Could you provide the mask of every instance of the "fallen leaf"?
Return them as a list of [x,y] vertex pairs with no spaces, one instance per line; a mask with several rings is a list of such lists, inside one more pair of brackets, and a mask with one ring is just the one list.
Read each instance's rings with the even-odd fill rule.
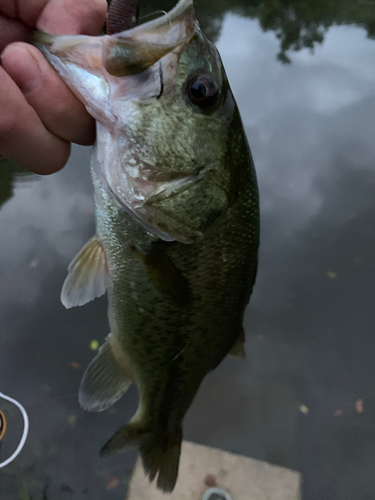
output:
[[217,485],[215,476],[211,474],[208,474],[205,478],[204,483],[206,486],[211,487],[215,487]]
[[70,366],[75,369],[80,369],[80,365],[79,363],[75,361],[71,361]]
[[357,413],[362,413],[364,411],[363,406],[363,401],[360,399],[356,401],[356,405],[355,403]]
[[106,490],[110,490],[114,489],[118,486],[119,482],[119,479],[116,477],[111,477],[107,483],[106,488]]
[[343,411],[342,409],[338,409],[334,411],[334,416],[336,417],[340,417],[342,415]]
[[77,418],[75,415],[69,415],[67,419],[69,425],[74,426]]
[[333,279],[337,278],[337,273],[332,271],[328,271],[327,274],[328,278]]
[[94,351],[98,350],[99,346],[99,342],[96,340],[92,340],[90,343],[90,349]]
[[309,408],[305,405],[300,405],[299,407],[300,411],[304,414],[308,414],[309,410]]

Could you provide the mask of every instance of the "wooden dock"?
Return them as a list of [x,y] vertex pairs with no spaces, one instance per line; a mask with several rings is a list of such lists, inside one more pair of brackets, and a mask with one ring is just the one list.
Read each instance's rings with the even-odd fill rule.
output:
[[301,478],[299,473],[285,468],[272,465],[265,462],[234,454],[213,448],[184,441],[182,447],[179,476],[176,486],[172,494],[164,494],[157,490],[154,483],[150,484],[143,471],[142,465],[138,457],[130,484],[126,500],[201,500],[206,491],[213,487],[220,488],[226,491],[232,500],[300,500],[301,496],[300,490]]

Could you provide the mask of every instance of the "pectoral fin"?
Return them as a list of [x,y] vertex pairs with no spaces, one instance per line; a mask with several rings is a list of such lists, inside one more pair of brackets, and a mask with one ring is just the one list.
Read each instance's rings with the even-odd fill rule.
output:
[[228,354],[228,355],[244,359],[245,357],[244,342],[245,344],[245,335],[243,327],[242,326],[240,335],[231,349]]
[[68,268],[68,275],[64,282],[61,294],[61,302],[67,308],[83,305],[100,296],[106,292],[106,283],[108,274],[105,253],[101,243],[95,234],[86,244],[72,261]]
[[98,354],[92,361],[86,370],[81,383],[79,393],[79,401],[82,408],[91,411],[103,411],[115,403],[126,391],[134,380],[129,365],[129,360],[116,339],[111,333],[106,340],[106,341],[100,349]]

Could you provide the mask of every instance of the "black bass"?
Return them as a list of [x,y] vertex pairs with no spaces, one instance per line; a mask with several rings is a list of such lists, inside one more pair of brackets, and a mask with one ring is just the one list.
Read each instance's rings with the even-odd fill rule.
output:
[[102,411],[114,404],[134,381],[138,385],[140,399],[139,407],[133,418],[108,441],[100,452],[104,455],[132,446],[139,447],[145,471],[151,481],[158,475],[157,486],[168,493],[173,490],[177,477],[182,434],[182,421],[205,375],[216,367],[229,352],[243,353],[243,314],[250,297],[256,273],[259,236],[259,206],[256,176],[241,119],[218,52],[200,31],[191,0],[181,0],[169,14],[121,33],[96,37],[38,35],[37,45],[75,94],[80,98],[97,122],[97,141],[92,154],[91,169],[95,195],[97,233],[72,261],[62,292],[62,302],[67,307],[81,305],[108,292],[110,334],[85,373],[79,391],[80,404],[87,410]]

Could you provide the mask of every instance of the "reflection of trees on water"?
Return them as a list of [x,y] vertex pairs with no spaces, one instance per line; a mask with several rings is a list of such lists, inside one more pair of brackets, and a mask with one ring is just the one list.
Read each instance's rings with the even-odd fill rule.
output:
[[34,177],[34,175],[28,171],[23,169],[16,164],[8,160],[4,159],[0,161],[0,208],[8,200],[13,196],[14,192],[14,186],[15,182],[20,181],[27,181]]
[[[277,57],[283,62],[290,62],[287,52],[308,48],[313,49],[316,44],[322,42],[327,31],[332,25],[352,25],[361,26],[365,28],[370,38],[375,38],[375,0],[252,0],[195,0],[195,5],[200,23],[207,36],[214,41],[219,36],[224,16],[227,12],[237,13],[245,17],[259,20],[261,28],[265,31],[274,31],[280,42],[280,51]],[[177,2],[169,0],[140,0],[140,7],[141,15],[155,10],[155,5],[161,9],[169,10]]]
[[375,2],[371,0],[268,0],[261,1],[252,0],[233,0],[233,3],[238,5],[241,13],[246,16],[259,19],[260,25],[264,31],[272,30],[280,40],[280,52],[277,57],[284,62],[290,62],[286,52],[292,50],[296,51],[306,48],[313,49],[317,43],[322,43],[325,34],[332,25],[352,25],[361,26],[365,28],[370,38],[375,38]]

